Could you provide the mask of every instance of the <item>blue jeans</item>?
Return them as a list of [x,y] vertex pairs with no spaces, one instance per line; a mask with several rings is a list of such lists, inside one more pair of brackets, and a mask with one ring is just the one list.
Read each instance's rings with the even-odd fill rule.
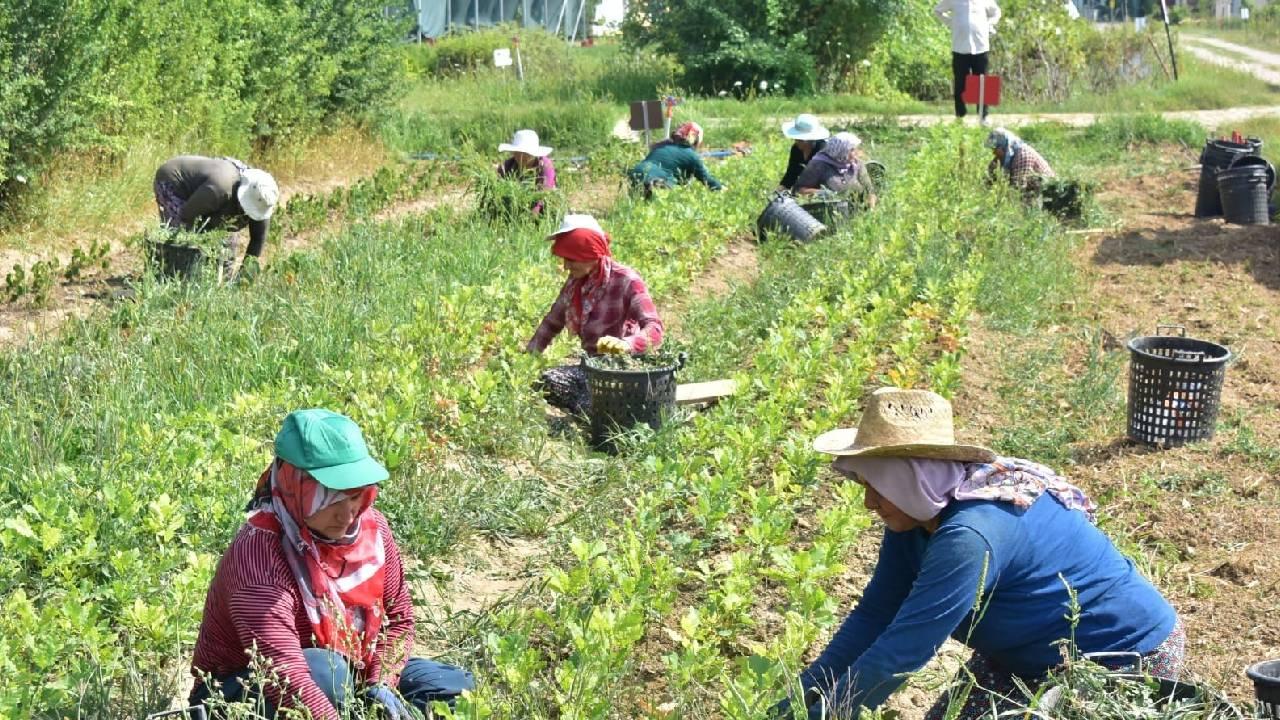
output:
[[[410,658],[402,672],[397,689],[407,702],[430,718],[429,709],[432,702],[441,701],[452,704],[457,696],[475,686],[473,675],[464,669],[422,658]],[[359,694],[352,686],[352,674],[347,659],[341,654],[323,648],[308,648],[303,651],[312,678],[334,706],[340,710],[353,697],[359,698]],[[208,683],[202,683],[194,689],[189,699],[189,705],[203,705],[216,692],[226,702],[252,704],[259,715],[270,720],[275,717],[276,707],[262,694],[260,685],[251,682],[250,670],[246,669],[239,672],[214,678],[215,688],[211,689]],[[220,717],[214,712],[210,712],[211,717]]]

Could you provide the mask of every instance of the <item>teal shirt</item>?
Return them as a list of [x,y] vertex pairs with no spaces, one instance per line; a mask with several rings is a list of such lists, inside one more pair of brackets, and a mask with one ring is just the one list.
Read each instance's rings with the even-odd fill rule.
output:
[[713,190],[721,190],[722,184],[709,173],[698,152],[690,146],[670,141],[664,141],[654,146],[645,159],[630,171],[630,176],[634,184],[641,184],[655,180],[661,180],[671,184],[686,183],[691,177],[699,180]]

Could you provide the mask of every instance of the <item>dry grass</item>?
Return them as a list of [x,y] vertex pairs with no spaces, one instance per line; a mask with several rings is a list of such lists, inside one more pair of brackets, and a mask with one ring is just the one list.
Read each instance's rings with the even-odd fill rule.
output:
[[[151,181],[157,167],[168,158],[183,153],[218,155],[218,148],[193,147],[143,140],[131,145],[128,152],[107,158],[71,154],[55,159],[46,173],[32,181],[40,184],[37,191],[47,188],[24,219],[0,232],[0,249],[10,249],[35,258],[68,253],[94,239],[120,241],[156,215]],[[314,192],[345,184],[369,174],[387,161],[387,150],[368,134],[354,128],[343,128],[298,145],[275,151],[251,160],[274,174],[286,198],[294,192]]]

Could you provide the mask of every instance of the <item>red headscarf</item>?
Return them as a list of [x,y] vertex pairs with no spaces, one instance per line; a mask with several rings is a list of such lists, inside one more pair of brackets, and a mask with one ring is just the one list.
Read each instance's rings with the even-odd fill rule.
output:
[[[611,254],[608,235],[589,228],[576,228],[553,236],[552,254],[574,262],[584,262],[599,261],[598,267],[594,275],[598,276],[602,275],[604,266]],[[570,326],[575,326],[580,322],[583,311],[582,291],[587,277],[575,283],[572,299],[573,306],[578,322],[570,322]]]
[[553,236],[552,253],[565,259],[576,262],[587,262],[611,256],[609,235],[587,228],[576,228]]
[[277,458],[259,479],[258,488],[248,522],[254,526],[281,534],[286,558],[295,578],[318,645],[338,651],[360,667],[367,665],[376,655],[379,630],[385,615],[383,597],[385,574],[385,550],[374,513],[370,511],[377,494],[376,484],[361,488],[359,514],[342,538],[330,539],[316,536],[306,524],[305,519],[347,497],[351,491],[329,490],[304,471]]

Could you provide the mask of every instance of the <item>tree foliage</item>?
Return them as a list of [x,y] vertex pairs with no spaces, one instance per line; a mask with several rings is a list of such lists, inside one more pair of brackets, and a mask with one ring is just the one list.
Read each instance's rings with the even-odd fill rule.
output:
[[381,4],[343,0],[0,0],[0,123],[0,199],[20,185],[16,176],[34,175],[51,156],[70,149],[120,150],[125,139],[143,135],[167,139],[182,138],[230,150],[312,132],[334,117],[362,115],[388,101],[402,73],[396,49],[405,27],[399,19],[385,15]]
[[795,94],[833,87],[871,52],[873,45],[895,15],[903,10],[906,0],[638,0],[630,4],[623,28],[627,41],[640,45],[654,45],[679,59],[686,69],[685,82],[692,89],[711,91],[729,88],[736,82],[755,84],[764,79],[774,88]]

